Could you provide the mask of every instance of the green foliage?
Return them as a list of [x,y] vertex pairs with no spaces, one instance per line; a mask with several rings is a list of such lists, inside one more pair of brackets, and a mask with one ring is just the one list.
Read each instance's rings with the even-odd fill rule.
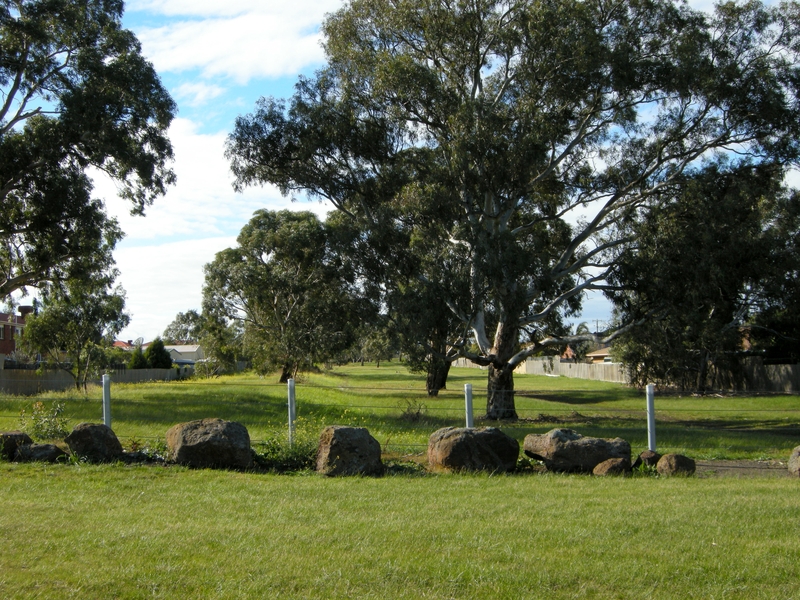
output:
[[268,438],[254,445],[254,462],[259,468],[279,473],[310,470],[314,470],[316,463],[317,441],[311,438],[297,440],[290,446],[286,439],[278,436]]
[[127,365],[127,369],[145,369],[149,368],[149,363],[142,350],[141,345],[137,344],[132,353],[131,354],[130,359]]
[[339,256],[333,252],[328,242],[329,232],[313,213],[277,212],[260,210],[242,230],[238,238],[239,246],[219,252],[214,261],[205,267],[204,310],[223,330],[229,322],[240,322],[243,332],[243,347],[260,374],[280,369],[282,382],[296,375],[298,370],[329,359],[347,348],[352,342],[358,314],[358,304],[350,288],[354,280]]
[[27,317],[20,344],[28,350],[40,353],[48,362],[69,373],[74,379],[76,388],[86,388],[90,375],[96,375],[99,368],[103,367],[106,361],[106,352],[110,348],[114,338],[129,322],[129,316],[124,312],[125,298],[121,286],[112,287],[116,272],[96,274],[91,280],[71,279],[62,287],[52,287],[43,291],[41,304],[35,312]]
[[622,255],[614,280],[624,292],[612,294],[621,321],[638,323],[615,343],[614,352],[626,365],[632,381],[638,385],[656,383],[694,390],[744,388],[741,362],[747,354],[744,341],[752,335],[749,323],[760,320],[760,312],[786,298],[771,288],[795,270],[797,259],[791,251],[791,240],[800,230],[800,221],[786,218],[781,209],[788,203],[797,204],[782,185],[783,170],[750,166],[732,170],[716,163],[689,175],[677,190],[664,192],[668,199],[642,213],[641,218],[630,225],[631,237],[638,241]]
[[159,337],[149,344],[144,353],[144,357],[146,360],[149,367],[155,369],[168,369],[172,367],[172,359],[168,350],[166,350],[163,340]]
[[121,26],[123,3],[116,0],[23,0],[0,5],[0,85],[4,91],[0,115],[0,192],[0,298],[22,288],[77,278],[90,279],[93,272],[106,270],[113,261],[110,253],[122,234],[115,220],[106,215],[102,201],[91,198],[92,184],[85,170],[92,166],[111,176],[136,213],[140,213],[176,179],[168,164],[173,154],[166,132],[177,108],[149,62],[143,58],[137,37]]
[[179,312],[171,323],[167,326],[162,335],[162,339],[168,344],[197,344],[204,334],[204,320],[202,315],[195,310],[189,310],[185,313]]
[[28,434],[35,440],[63,440],[69,433],[69,419],[63,416],[64,405],[62,401],[54,400],[48,408],[43,401],[34,402],[28,414],[24,408],[20,413],[20,429]]
[[[710,15],[671,0],[627,1],[613,6],[601,0],[536,2],[493,0],[444,4],[422,0],[354,0],[328,17],[322,27],[327,64],[311,78],[300,78],[290,100],[260,99],[253,113],[239,118],[226,146],[238,187],[271,183],[287,195],[297,191],[330,201],[357,232],[356,260],[369,274],[367,286],[391,294],[417,296],[437,305],[435,316],[450,310],[459,326],[443,327],[449,348],[489,368],[488,417],[516,418],[512,369],[529,355],[570,342],[563,319],[577,314],[584,291],[607,290],[622,248],[629,243],[627,223],[640,211],[669,200],[664,191],[683,184],[685,171],[722,153],[730,155],[729,169],[756,163],[785,171],[800,157],[800,106],[797,102],[798,6],[794,1],[766,7],[758,2],[722,3]],[[425,326],[409,336],[417,344],[427,343]],[[479,351],[472,356],[467,349],[474,339]]]

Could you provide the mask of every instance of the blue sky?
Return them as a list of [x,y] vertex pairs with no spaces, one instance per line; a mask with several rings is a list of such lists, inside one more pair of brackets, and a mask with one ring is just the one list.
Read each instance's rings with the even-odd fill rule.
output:
[[[233,192],[228,164],[223,155],[225,139],[238,115],[252,111],[259,96],[288,97],[299,74],[310,75],[323,64],[324,56],[320,43],[319,27],[325,14],[339,9],[341,0],[226,0],[133,0],[127,3],[123,22],[141,41],[144,55],[153,63],[180,109],[170,130],[178,183],[142,217],[131,217],[125,204],[117,198],[114,184],[95,173],[96,195],[104,199],[110,213],[118,218],[126,236],[115,252],[121,283],[127,292],[127,307],[132,316],[131,324],[120,334],[119,339],[151,339],[160,334],[178,312],[201,308],[202,267],[213,259],[216,252],[233,245],[240,229],[258,208],[312,210],[323,216],[329,208],[321,203],[292,203],[272,187],[249,189],[240,195]],[[600,298],[587,300],[582,318],[593,325],[610,317],[609,305]],[[691,4],[705,8],[710,4],[704,1]]]

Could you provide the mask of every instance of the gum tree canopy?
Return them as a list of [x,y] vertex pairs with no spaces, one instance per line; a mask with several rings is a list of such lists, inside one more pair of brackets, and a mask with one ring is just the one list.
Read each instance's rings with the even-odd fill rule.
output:
[[749,163],[788,168],[798,157],[798,4],[721,3],[712,16],[666,0],[461,0],[352,0],[323,24],[328,64],[311,79],[301,79],[291,100],[260,99],[255,112],[238,120],[227,147],[238,188],[270,182],[286,193],[299,192],[327,199],[362,229],[362,237],[385,255],[384,276],[388,287],[405,277],[436,286],[440,300],[461,320],[462,328],[452,332],[451,348],[488,368],[487,417],[516,418],[512,369],[527,357],[566,340],[562,319],[579,310],[581,295],[590,290],[608,290],[620,250],[632,242],[621,225],[669,196],[661,192],[711,163],[722,169]]
[[173,153],[166,133],[176,107],[150,63],[142,57],[139,43],[133,33],[121,27],[122,0],[3,0],[0,4],[0,207],[0,298],[24,287],[105,271],[112,262],[110,252],[121,234],[115,222],[106,216],[102,202],[91,198],[92,184],[85,171],[89,166],[105,172],[115,180],[122,196],[130,200],[134,213],[140,213],[175,180],[167,164]]

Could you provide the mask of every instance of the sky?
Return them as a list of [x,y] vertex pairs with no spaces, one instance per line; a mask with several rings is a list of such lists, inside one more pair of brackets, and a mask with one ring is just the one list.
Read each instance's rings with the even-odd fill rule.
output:
[[[331,207],[317,202],[292,202],[273,187],[249,188],[242,193],[234,193],[229,165],[224,156],[225,137],[232,131],[236,117],[251,112],[260,96],[289,97],[299,75],[311,75],[325,63],[319,28],[324,16],[342,6],[341,0],[226,0],[130,0],[122,23],[139,37],[144,55],[151,61],[180,109],[168,132],[174,148],[177,183],[147,211],[145,217],[131,217],[128,205],[118,198],[114,184],[95,172],[95,195],[105,200],[109,213],[117,218],[126,236],[114,253],[132,322],[117,338],[125,340],[150,340],[161,334],[178,313],[200,308],[204,265],[212,261],[216,253],[235,244],[238,233],[258,208],[311,210],[323,217]],[[601,327],[610,317],[610,306],[601,297],[587,299],[581,319]]]

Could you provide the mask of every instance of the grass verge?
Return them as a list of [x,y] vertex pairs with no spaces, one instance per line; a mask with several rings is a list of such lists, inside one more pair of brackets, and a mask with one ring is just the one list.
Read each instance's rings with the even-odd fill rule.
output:
[[0,555],[0,598],[603,598],[796,598],[800,593],[800,549],[795,538],[800,526],[796,480],[718,480],[637,478],[617,479],[548,475],[509,476],[465,475],[330,479],[314,476],[279,476],[176,468],[69,465],[21,465],[0,462],[5,501],[0,516],[0,536],[9,541]]

